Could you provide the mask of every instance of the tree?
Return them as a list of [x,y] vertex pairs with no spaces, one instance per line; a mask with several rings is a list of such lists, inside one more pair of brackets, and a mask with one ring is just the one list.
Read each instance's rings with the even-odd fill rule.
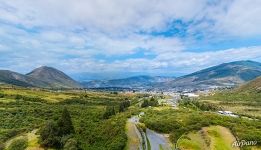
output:
[[70,134],[75,133],[71,118],[71,117],[69,112],[65,107],[64,110],[63,110],[61,118],[59,119],[57,123],[59,128],[59,135],[62,136]]
[[126,99],[123,103],[125,108],[130,107],[130,100]]
[[59,135],[59,129],[56,122],[52,121],[49,121],[40,131],[40,142],[43,146],[48,147],[57,147],[57,148],[61,146],[60,141],[61,137]]
[[51,121],[49,122],[41,129],[40,134],[40,141],[43,146],[48,147],[52,147],[59,148],[63,146],[62,139],[66,136],[75,133],[74,128],[72,123],[71,118],[69,111],[65,108],[64,109],[61,117],[57,122]]
[[125,110],[126,107],[127,109],[130,105],[130,101],[128,100],[126,100],[122,102],[119,104],[119,112],[124,112]]
[[111,116],[116,114],[114,106],[107,106],[105,112],[103,116],[104,119],[107,119]]
[[158,101],[154,98],[152,97],[149,102],[149,106],[158,106],[159,105]]
[[121,104],[120,102],[119,108],[119,112],[124,112],[125,108],[123,101]]
[[142,108],[147,107],[149,106],[149,102],[146,98],[141,105]]

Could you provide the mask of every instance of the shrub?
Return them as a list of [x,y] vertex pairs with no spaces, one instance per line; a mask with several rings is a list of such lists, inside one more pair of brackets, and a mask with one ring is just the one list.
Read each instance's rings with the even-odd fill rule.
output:
[[145,99],[141,105],[142,108],[150,106],[158,106],[159,104],[157,100],[156,99],[152,97],[150,100]]
[[5,147],[4,143],[0,142],[0,150],[4,150],[5,148]]
[[59,129],[56,123],[52,121],[49,122],[41,129],[40,134],[40,142],[43,146],[50,147],[60,147],[61,143],[60,145]]
[[147,107],[149,106],[149,102],[146,98],[141,105],[142,108]]
[[8,148],[8,150],[25,150],[26,149],[28,145],[28,141],[27,138],[23,137],[24,138],[20,138],[13,141]]
[[119,112],[124,112],[126,108],[128,108],[130,105],[130,101],[128,100],[126,100],[122,102],[119,104]]
[[66,150],[78,150],[78,145],[76,140],[72,138],[71,138],[69,139],[68,139],[64,145],[63,149]]
[[2,93],[0,93],[0,98],[3,98],[4,96],[4,94]]
[[104,119],[107,119],[111,116],[116,114],[115,111],[114,106],[108,106],[107,105],[106,110],[103,116]]

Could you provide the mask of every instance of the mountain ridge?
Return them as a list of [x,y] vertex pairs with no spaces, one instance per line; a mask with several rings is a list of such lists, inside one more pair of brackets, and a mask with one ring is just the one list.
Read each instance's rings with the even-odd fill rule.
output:
[[44,66],[35,69],[25,75],[7,70],[0,70],[0,83],[4,83],[28,87],[53,88],[83,88],[81,87],[90,88],[106,88],[110,87],[127,88],[152,89],[157,89],[161,90],[168,89],[180,90],[189,89],[205,89],[221,87],[233,87],[247,82],[261,76],[261,63],[253,61],[245,60],[247,61],[238,61],[226,63],[221,64],[197,71],[193,73],[176,78],[176,77],[155,76],[143,75],[135,76],[126,78],[107,80],[96,80],[85,82],[81,82],[81,84],[74,80],[63,72],[52,67]]
[[255,78],[259,76],[261,76],[261,63],[253,61],[245,60],[247,61],[237,61],[233,62],[225,63],[204,69],[195,72],[178,78],[175,80],[168,82],[166,82],[160,85],[156,85],[158,86],[170,88],[210,88],[214,86],[222,87],[229,86],[236,86],[242,84]]
[[156,76],[140,75],[139,76],[135,76],[131,77],[118,79],[106,80],[96,80],[87,82],[83,82],[84,87],[91,88],[103,88],[110,87],[127,88],[144,88],[144,87],[148,88],[152,86],[152,84],[162,82],[169,80],[173,80],[175,77]]
[[64,73],[61,71],[51,67],[43,66],[38,68],[37,68],[27,74],[22,74],[8,70],[0,70],[0,82],[4,84],[8,84],[25,87],[30,87],[49,88],[81,88],[81,85],[72,79]]

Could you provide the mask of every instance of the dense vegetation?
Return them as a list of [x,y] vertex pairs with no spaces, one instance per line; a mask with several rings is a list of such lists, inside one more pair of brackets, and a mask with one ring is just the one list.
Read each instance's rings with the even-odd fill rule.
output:
[[25,150],[27,148],[28,144],[27,138],[23,138],[25,137],[17,139],[16,139],[13,141],[12,142],[8,148],[10,150]]
[[[71,119],[71,117],[69,112],[65,107],[62,113],[62,114],[62,115],[58,120],[57,122],[51,121],[49,121],[46,125],[41,128],[40,133],[40,142],[44,147],[48,147],[61,148],[65,146],[69,142],[67,141],[74,140],[75,142],[75,139],[73,139],[73,136],[75,132]],[[71,144],[70,147],[75,147],[72,149],[77,149],[77,141],[76,144],[72,146]]]
[[[261,93],[251,91],[235,92],[225,92],[202,98],[199,100],[183,100],[179,102],[179,109],[169,109],[169,107],[148,107],[151,106],[159,106],[158,99],[165,98],[143,94],[134,94],[132,93],[124,94],[117,92],[68,91],[49,91],[40,89],[0,88],[0,150],[2,150],[7,142],[14,137],[23,133],[27,133],[38,128],[39,142],[43,147],[60,148],[67,150],[79,149],[98,150],[119,150],[124,149],[127,139],[125,132],[126,119],[133,114],[138,114],[141,110],[146,114],[141,118],[142,128],[149,128],[162,133],[170,133],[170,139],[174,144],[181,136],[194,131],[198,131],[204,127],[220,125],[229,128],[238,140],[251,140],[258,141],[259,147],[261,142],[261,122],[258,120],[253,120],[242,118],[236,118],[219,115],[215,112],[218,110],[225,110],[224,106],[237,104],[250,106],[260,109],[260,105],[255,105],[260,103],[259,94]],[[20,148],[24,149],[28,143],[27,139],[18,139],[13,141],[9,147],[15,145],[21,145]],[[247,100],[242,99],[241,94],[245,95]],[[214,102],[213,103],[206,101],[211,98]]]
[[[48,126],[47,130],[61,128],[59,124],[64,113],[63,112],[64,106],[69,110],[74,130],[67,135],[67,133],[60,132],[56,133],[58,138],[58,145],[46,144],[43,137],[41,145],[54,147],[63,145],[63,147],[70,147],[75,144],[79,145],[79,149],[91,149],[95,150],[104,149],[123,149],[127,139],[125,133],[125,125],[127,117],[131,115],[131,110],[124,106],[124,112],[119,113],[120,106],[123,101],[126,106],[126,100],[133,100],[137,97],[134,95],[112,94],[104,92],[103,93],[91,92],[55,92],[21,89],[0,89],[1,96],[0,101],[0,146],[3,146],[6,141],[19,134],[26,133],[35,129],[44,129]],[[106,111],[106,107],[115,107],[115,115],[104,118],[104,115]]]
[[186,108],[191,108],[194,110],[211,111],[213,111],[222,110],[224,109],[220,106],[209,103],[204,103],[199,101],[186,99],[184,99],[179,101],[179,106],[188,107]]
[[223,116],[213,113],[209,112],[197,111],[189,109],[181,109],[177,110],[171,109],[164,109],[160,110],[150,109],[145,112],[146,115],[140,120],[145,123],[148,128],[155,130],[162,133],[170,133],[170,137],[173,143],[177,143],[176,142],[182,135],[187,133],[191,131],[195,131],[199,130],[203,127],[214,125],[220,125],[229,128],[236,137],[241,140],[249,140],[258,141],[259,145],[261,141],[261,122],[257,120],[253,120],[237,118]]
[[152,97],[149,99],[145,98],[142,103],[141,106],[142,108],[151,106],[155,106],[154,107],[159,105],[158,100],[156,98]]

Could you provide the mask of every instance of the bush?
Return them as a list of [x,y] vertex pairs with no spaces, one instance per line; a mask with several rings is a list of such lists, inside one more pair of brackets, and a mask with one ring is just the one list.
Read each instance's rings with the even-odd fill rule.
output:
[[21,138],[20,138],[13,141],[8,148],[8,150],[25,150],[26,149],[28,145],[28,141],[27,138],[23,138],[25,137]]
[[122,102],[119,104],[119,112],[124,112],[126,108],[128,108],[130,105],[130,101],[128,100],[126,100]]
[[72,138],[71,138],[69,139],[68,139],[64,145],[63,149],[66,150],[78,150],[78,145],[76,140]]
[[3,98],[4,96],[4,94],[2,93],[0,93],[0,98]]
[[49,122],[41,129],[40,134],[40,142],[43,146],[50,147],[59,147],[61,146],[60,141],[61,138],[59,136],[59,129],[56,123],[52,121]]
[[11,138],[19,134],[20,132],[20,131],[16,129],[11,129],[13,130],[8,131],[6,135],[5,136],[4,140],[10,139]]
[[156,99],[152,97],[150,100],[145,99],[141,105],[142,108],[150,106],[158,106],[159,104],[157,100]]
[[146,98],[141,105],[142,108],[147,107],[149,106],[149,102]]
[[0,150],[4,150],[5,148],[5,147],[4,143],[1,143],[0,141]]
[[111,116],[116,114],[114,107],[115,106],[108,106],[107,105],[106,110],[103,116],[104,119],[107,119]]

